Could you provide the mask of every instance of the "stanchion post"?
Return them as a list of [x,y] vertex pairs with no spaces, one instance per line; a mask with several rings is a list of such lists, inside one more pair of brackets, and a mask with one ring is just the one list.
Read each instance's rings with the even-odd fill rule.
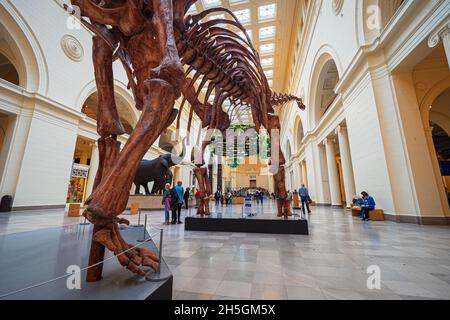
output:
[[147,215],[145,215],[144,219],[143,234],[144,232],[143,237],[144,238],[136,241],[140,242],[145,242],[146,240],[146,236],[147,220]]
[[85,226],[91,224],[88,222],[86,222],[86,218],[84,215],[84,219],[83,223],[78,224],[81,226]]
[[161,229],[160,236],[160,241],[159,258],[158,271],[156,272],[160,273],[161,271],[162,256],[163,242],[163,229]]
[[143,238],[145,241],[146,237],[147,219],[147,215],[145,215],[144,222],[145,220],[144,225],[144,229],[143,229],[144,231]]

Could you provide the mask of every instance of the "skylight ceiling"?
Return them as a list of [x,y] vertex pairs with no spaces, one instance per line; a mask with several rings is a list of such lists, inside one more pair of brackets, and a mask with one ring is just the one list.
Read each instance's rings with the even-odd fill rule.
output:
[[[273,91],[282,92],[285,87],[285,75],[289,73],[288,66],[288,53],[291,47],[291,34],[296,32],[291,29],[294,19],[294,13],[297,7],[298,0],[199,0],[189,9],[189,14],[195,14],[204,10],[215,7],[224,7],[231,10],[245,27],[250,38],[255,48],[259,51],[261,62],[270,85]],[[246,111],[239,112],[240,121],[251,123],[251,115]],[[232,20],[228,14],[218,14],[211,14],[207,19],[225,18]],[[239,29],[226,25],[221,26],[232,29],[241,36],[244,34],[238,30]],[[212,103],[212,97],[208,100]]]

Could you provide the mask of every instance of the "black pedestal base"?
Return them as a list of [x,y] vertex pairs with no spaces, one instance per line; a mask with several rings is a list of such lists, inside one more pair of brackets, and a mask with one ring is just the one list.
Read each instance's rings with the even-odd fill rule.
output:
[[278,234],[286,234],[309,235],[307,220],[301,219],[293,219],[283,220],[282,218],[274,219],[269,219],[247,218],[248,219],[236,218],[203,217],[185,217],[185,230],[190,231],[204,231],[227,232],[255,233]]

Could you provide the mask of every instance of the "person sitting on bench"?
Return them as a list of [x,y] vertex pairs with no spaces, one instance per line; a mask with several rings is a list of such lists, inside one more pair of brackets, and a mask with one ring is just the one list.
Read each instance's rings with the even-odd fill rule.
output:
[[370,211],[374,210],[376,205],[374,200],[367,192],[363,191],[361,194],[363,198],[363,205],[362,203],[361,208],[362,220],[364,221],[369,220],[369,215]]

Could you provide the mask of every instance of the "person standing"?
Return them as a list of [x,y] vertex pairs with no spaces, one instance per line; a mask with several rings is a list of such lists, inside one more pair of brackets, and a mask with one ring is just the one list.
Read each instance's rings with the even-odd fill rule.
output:
[[190,188],[188,187],[184,193],[184,200],[186,208],[187,211],[189,208],[189,204],[190,192]]
[[162,199],[162,203],[164,206],[165,216],[165,220],[164,225],[169,225],[169,219],[171,207],[171,194],[170,185],[168,182],[165,186],[165,190]]
[[199,202],[200,192],[198,188],[197,188],[194,195],[196,202],[195,208],[197,209],[199,204],[198,204]]
[[172,224],[176,224],[177,222],[177,213],[178,209],[179,199],[176,189],[176,187],[174,187],[169,190],[170,202],[170,209],[172,213],[171,225]]
[[369,220],[369,215],[370,211],[374,210],[376,205],[376,204],[373,198],[367,192],[363,191],[361,194],[363,198],[363,202],[364,201],[361,207],[362,220],[364,221]]
[[226,204],[228,205],[232,205],[232,194],[229,190],[226,195]]
[[218,189],[215,193],[214,197],[215,199],[215,205],[218,206],[221,198],[222,197],[220,189],[219,191]]
[[182,186],[182,182],[180,181],[178,181],[176,186],[175,189],[176,192],[178,197],[177,217],[177,223],[179,224],[183,223],[181,221],[181,210],[183,202],[184,189]]
[[305,210],[305,204],[306,206],[308,215],[311,211],[309,205],[310,198],[308,190],[305,185],[306,184],[302,184],[300,189],[299,190],[299,194],[301,201],[303,215],[306,215]]

